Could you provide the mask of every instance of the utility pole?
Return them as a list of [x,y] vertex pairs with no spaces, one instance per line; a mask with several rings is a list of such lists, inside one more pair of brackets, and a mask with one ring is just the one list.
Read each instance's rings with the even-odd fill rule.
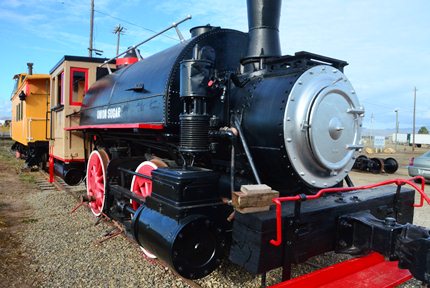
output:
[[375,148],[374,147],[374,141],[372,139],[373,133],[373,129],[374,115],[375,114],[371,113],[371,117],[370,122],[371,120],[370,135],[369,139],[370,141],[371,147]]
[[90,30],[89,45],[89,49],[88,47],[89,52],[89,56],[90,58],[92,57],[93,47],[93,33],[94,15],[94,0],[91,0],[91,4],[90,19]]
[[414,100],[413,117],[413,140],[412,151],[415,151],[415,129],[416,129],[415,125],[416,105],[416,95],[417,89],[418,88],[414,87]]
[[399,126],[398,115],[399,109],[395,109],[394,111],[396,114],[396,127],[395,142],[395,150],[397,151],[398,138]]
[[117,38],[116,55],[120,54],[119,53],[120,39],[120,35],[125,33],[124,32],[125,28],[119,24],[114,28],[113,34],[117,34]]

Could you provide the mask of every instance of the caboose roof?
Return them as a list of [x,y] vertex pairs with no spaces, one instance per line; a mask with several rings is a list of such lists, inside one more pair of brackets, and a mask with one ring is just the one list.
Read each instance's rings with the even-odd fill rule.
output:
[[51,69],[49,73],[51,74],[60,66],[66,61],[89,62],[90,63],[103,63],[108,60],[110,60],[108,58],[88,57],[82,56],[78,56],[64,55],[61,60]]

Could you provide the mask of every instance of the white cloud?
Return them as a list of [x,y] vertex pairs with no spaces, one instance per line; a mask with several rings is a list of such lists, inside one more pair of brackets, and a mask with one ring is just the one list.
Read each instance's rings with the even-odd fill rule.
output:
[[196,25],[204,25],[209,24],[236,29],[245,29],[247,21],[246,14],[246,6],[245,1],[208,0],[204,1],[198,0],[187,0],[183,1],[169,0],[165,0],[160,3],[152,0],[152,4],[157,8],[155,9],[164,13],[172,15],[173,22],[177,19],[181,19],[187,15],[192,15],[195,23],[200,23]]
[[13,11],[0,8],[0,18],[4,21],[8,21],[13,23],[16,25],[30,25],[36,21],[40,21],[45,19],[45,16],[40,14],[35,14],[27,15],[22,13],[18,13]]
[[24,1],[18,0],[3,0],[0,5],[0,7],[4,7],[17,8],[21,6]]

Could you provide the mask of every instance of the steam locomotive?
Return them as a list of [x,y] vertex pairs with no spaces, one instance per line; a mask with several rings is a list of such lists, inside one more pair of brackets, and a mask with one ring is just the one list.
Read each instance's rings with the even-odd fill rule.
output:
[[[343,184],[353,187],[348,175],[360,148],[361,128],[364,111],[350,82],[344,74],[345,61],[305,52],[282,56],[278,32],[281,0],[247,0],[249,33],[206,25],[191,29],[191,38],[165,50],[109,74],[95,82],[84,95],[81,110],[70,115],[79,116],[79,125],[65,129],[75,138],[80,135],[85,153],[87,195],[86,200],[95,216],[104,214],[124,224],[126,230],[145,250],[148,256],[161,258],[183,277],[194,279],[204,277],[213,271],[227,254],[231,261],[256,274],[262,274],[277,267],[284,267],[284,279],[289,279],[291,265],[328,251],[356,254],[378,251],[393,260],[400,260],[402,267],[410,269],[416,278],[429,282],[429,230],[411,225],[413,217],[414,190],[394,186],[327,195],[311,201],[304,201],[321,194],[321,189],[342,189]],[[243,189],[258,189],[266,187],[284,197],[293,197],[297,201],[281,203],[274,209],[240,211],[231,205],[234,192]],[[279,235],[287,240],[279,243],[270,242]]]

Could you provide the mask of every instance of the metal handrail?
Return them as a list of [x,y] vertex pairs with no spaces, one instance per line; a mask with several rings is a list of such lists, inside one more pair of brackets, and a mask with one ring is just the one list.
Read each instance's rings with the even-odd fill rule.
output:
[[31,123],[34,121],[46,121],[46,119],[44,118],[33,118],[31,117],[27,119],[27,124],[28,128],[27,133],[27,141],[30,141],[34,139],[31,134]]
[[107,60],[102,64],[98,67],[102,67],[106,65],[110,75],[112,72],[108,64],[114,60],[127,53],[130,51],[134,50],[136,54],[139,59],[139,61],[143,59],[141,57],[137,49],[138,47],[146,43],[160,35],[173,28],[175,28],[176,31],[181,42],[185,40],[177,27],[180,24],[192,18],[192,17],[193,16],[189,15],[187,17],[177,22],[173,22],[170,26],[157,33],[143,41],[135,45],[134,45],[123,52],[108,60]]

